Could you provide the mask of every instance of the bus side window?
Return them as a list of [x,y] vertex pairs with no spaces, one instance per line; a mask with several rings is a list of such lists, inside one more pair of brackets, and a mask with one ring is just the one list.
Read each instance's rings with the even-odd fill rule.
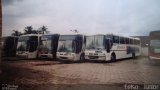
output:
[[114,43],[119,43],[119,37],[117,36],[112,37],[114,38],[114,42],[113,40]]
[[133,39],[130,39],[130,44],[133,44]]
[[140,41],[139,40],[135,40],[135,45],[139,45],[140,43]]
[[138,41],[138,45],[140,45],[140,40],[136,40]]
[[129,44],[129,38],[125,38],[126,44]]
[[134,42],[134,45],[138,45],[138,40],[134,39],[133,38]]
[[121,44],[125,44],[125,38],[121,37],[120,38],[120,42]]

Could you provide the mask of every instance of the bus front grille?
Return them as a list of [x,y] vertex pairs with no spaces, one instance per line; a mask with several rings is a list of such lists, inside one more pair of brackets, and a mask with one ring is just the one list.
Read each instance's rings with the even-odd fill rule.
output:
[[66,57],[59,57],[62,59],[69,59]]
[[100,57],[96,56],[87,56],[91,59],[98,59]]

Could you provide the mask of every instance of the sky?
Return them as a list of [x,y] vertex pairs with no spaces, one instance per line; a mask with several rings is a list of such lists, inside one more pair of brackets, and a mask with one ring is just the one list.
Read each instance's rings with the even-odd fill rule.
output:
[[10,36],[14,29],[23,32],[24,28],[27,26],[31,26],[35,29],[37,29],[42,26],[45,25],[51,33],[68,34],[74,33],[69,30],[73,30],[77,29],[78,30],[80,34],[92,35],[93,34],[104,34],[111,33],[126,36],[141,36],[148,35],[150,31],[156,30],[160,30],[160,0],[2,0],[2,36]]

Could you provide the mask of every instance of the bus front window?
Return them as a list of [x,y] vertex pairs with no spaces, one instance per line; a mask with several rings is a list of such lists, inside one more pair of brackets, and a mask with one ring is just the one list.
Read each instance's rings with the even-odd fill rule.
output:
[[97,36],[88,36],[86,39],[86,49],[104,49],[104,36],[100,36],[96,35]]
[[86,49],[94,49],[95,48],[94,45],[94,36],[89,36],[87,37],[86,38]]
[[43,51],[51,51],[52,49],[51,44],[51,40],[43,40],[40,48],[42,52]]
[[104,36],[95,36],[95,45],[96,49],[104,49]]
[[64,41],[60,41],[59,40],[58,47],[57,51],[60,52],[75,52],[75,45],[73,40],[66,40]]
[[18,41],[17,50],[18,51],[28,51],[29,47],[29,42],[28,44],[29,38],[30,37],[25,37],[27,36],[23,37],[20,37]]
[[36,36],[22,36],[24,37],[20,37],[18,41],[17,50],[18,51],[27,51],[32,52],[36,50],[38,45],[38,37]]
[[155,53],[160,53],[160,40],[151,40],[150,43],[150,50]]

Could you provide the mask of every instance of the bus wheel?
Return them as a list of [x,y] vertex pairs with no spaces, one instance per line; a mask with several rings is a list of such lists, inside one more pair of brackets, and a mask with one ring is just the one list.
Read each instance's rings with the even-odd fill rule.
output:
[[135,53],[132,53],[132,58],[135,59]]
[[116,56],[113,52],[113,54],[111,54],[111,61],[114,61],[112,62],[116,61]]
[[85,60],[84,55],[85,54],[81,54],[80,58],[80,62],[84,62],[84,58]]

